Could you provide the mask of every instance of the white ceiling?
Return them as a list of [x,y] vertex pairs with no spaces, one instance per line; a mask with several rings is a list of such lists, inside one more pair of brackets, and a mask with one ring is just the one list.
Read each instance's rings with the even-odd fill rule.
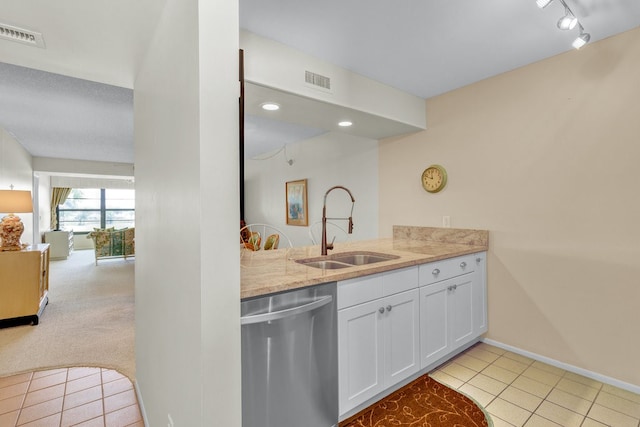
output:
[[[240,0],[241,27],[262,36],[273,39],[396,88],[426,98],[571,50],[571,42],[578,34],[578,29],[562,32],[555,27],[564,11],[558,0],[554,0],[546,9],[538,9],[534,0],[348,0],[325,0],[313,3],[303,0]],[[130,101],[137,66],[167,0],[0,0],[0,23],[42,32],[47,48],[41,49],[0,39],[0,62],[86,80],[81,81],[27,71],[5,65],[0,68],[0,101],[10,100],[10,107],[0,107],[0,124],[15,136],[33,155],[119,162],[133,162],[132,119]],[[640,26],[640,0],[566,0],[593,42]]]

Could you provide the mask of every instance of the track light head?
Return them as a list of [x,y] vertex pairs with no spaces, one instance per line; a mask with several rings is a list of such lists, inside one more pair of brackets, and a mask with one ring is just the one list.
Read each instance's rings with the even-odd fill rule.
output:
[[589,42],[590,40],[590,34],[588,33],[584,33],[581,29],[581,31],[580,35],[576,38],[572,44],[575,49],[579,49]]
[[550,4],[553,0],[536,0],[536,3],[539,8],[544,8]]
[[567,9],[564,17],[560,18],[557,24],[558,28],[562,30],[569,30],[573,29],[577,25],[578,21],[576,17]]

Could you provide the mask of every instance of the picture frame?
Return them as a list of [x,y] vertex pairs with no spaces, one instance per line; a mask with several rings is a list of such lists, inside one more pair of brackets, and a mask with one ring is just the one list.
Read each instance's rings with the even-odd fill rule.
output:
[[285,188],[286,192],[286,196],[285,200],[286,204],[286,225],[303,226],[308,226],[308,214],[307,191],[307,179],[286,182]]

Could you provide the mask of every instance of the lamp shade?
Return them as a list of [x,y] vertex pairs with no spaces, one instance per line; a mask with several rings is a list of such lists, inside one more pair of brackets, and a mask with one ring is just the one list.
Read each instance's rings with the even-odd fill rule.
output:
[[0,213],[29,213],[33,212],[33,205],[30,191],[10,190],[0,190]]

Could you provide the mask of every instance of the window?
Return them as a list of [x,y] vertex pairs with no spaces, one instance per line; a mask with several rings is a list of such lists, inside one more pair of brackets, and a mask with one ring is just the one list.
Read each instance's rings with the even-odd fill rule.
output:
[[72,230],[76,232],[89,232],[96,228],[104,228],[113,227],[117,229],[135,226],[135,190],[125,189],[73,189],[64,204],[58,207],[59,228],[66,230]]

